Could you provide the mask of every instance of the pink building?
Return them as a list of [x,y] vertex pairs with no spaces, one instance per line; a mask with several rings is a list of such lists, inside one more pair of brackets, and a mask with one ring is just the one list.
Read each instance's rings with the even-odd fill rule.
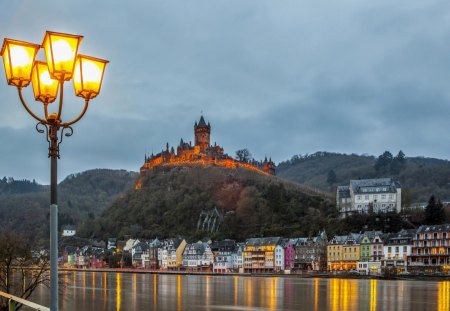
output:
[[294,268],[294,265],[296,253],[295,249],[296,239],[289,239],[286,243],[284,247],[285,253],[285,258],[284,256],[285,262],[285,268],[286,270],[290,270]]

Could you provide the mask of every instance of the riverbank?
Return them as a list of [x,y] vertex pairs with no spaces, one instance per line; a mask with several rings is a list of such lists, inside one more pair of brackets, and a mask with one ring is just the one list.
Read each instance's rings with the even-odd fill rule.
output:
[[395,280],[407,280],[436,281],[450,281],[450,275],[413,275],[391,276],[388,277],[372,275],[362,275],[346,273],[336,274],[323,272],[323,273],[282,274],[272,273],[273,274],[263,273],[254,274],[248,273],[217,273],[206,271],[186,271],[182,270],[178,271],[157,270],[124,268],[89,268],[85,269],[71,268],[59,268],[59,272],[85,272],[114,273],[149,274],[172,275],[191,275],[214,276],[230,276],[253,277],[272,277],[295,278],[326,278],[349,279],[372,279]]

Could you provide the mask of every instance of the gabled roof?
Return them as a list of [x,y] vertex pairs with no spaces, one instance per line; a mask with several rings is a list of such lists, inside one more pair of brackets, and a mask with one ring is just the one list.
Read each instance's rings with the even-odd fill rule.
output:
[[425,225],[421,226],[417,229],[417,233],[437,232],[445,231],[446,232],[450,231],[450,224],[445,224],[441,225]]
[[255,246],[272,245],[276,245],[280,242],[281,238],[279,237],[267,237],[265,238],[253,238],[247,239],[246,245],[249,246]]
[[[396,192],[396,188],[400,188],[400,183],[396,182],[391,178],[380,178],[376,179],[366,179],[354,180],[350,180],[350,187],[353,191],[355,193],[363,193],[362,189],[370,187],[373,188],[387,188],[387,190],[382,192]],[[372,192],[378,192],[376,191],[368,191],[369,193]]]
[[[335,235],[329,242],[328,244],[344,244],[344,243],[347,239],[348,236],[346,235]],[[332,243],[333,240],[337,241],[335,242],[337,243]]]

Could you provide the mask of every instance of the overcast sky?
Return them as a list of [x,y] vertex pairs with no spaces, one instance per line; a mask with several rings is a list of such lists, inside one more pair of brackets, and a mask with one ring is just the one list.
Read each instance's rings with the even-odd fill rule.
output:
[[[137,171],[143,162],[145,152],[159,152],[166,144],[175,145],[180,139],[193,140],[193,123],[199,119],[201,110],[212,126],[211,139],[224,147],[226,152],[233,156],[237,149],[247,147],[257,160],[269,155],[278,163],[294,155],[324,151],[380,155],[385,149],[397,153],[401,148],[407,156],[450,158],[450,2],[446,0],[370,1],[353,0],[301,1],[262,0],[114,1],[38,1],[25,1],[2,1],[0,5],[0,36],[41,43],[46,30],[85,35],[80,48],[81,53],[110,60],[101,93],[91,104],[86,116],[74,126],[74,135],[62,142],[59,178],[93,168],[120,168]],[[35,123],[20,104],[15,88],[7,85],[2,69],[0,76],[0,176],[32,179],[49,184],[49,163],[45,138],[34,130]],[[83,100],[74,96],[71,82],[66,84],[64,119],[73,117],[82,109]],[[25,92],[31,107],[40,113],[43,105],[33,101],[31,85]]]

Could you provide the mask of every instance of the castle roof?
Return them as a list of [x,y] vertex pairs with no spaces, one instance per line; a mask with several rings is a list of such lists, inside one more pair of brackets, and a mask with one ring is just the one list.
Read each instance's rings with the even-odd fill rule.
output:
[[208,126],[205,121],[203,117],[202,115],[197,126],[198,127],[208,127]]

